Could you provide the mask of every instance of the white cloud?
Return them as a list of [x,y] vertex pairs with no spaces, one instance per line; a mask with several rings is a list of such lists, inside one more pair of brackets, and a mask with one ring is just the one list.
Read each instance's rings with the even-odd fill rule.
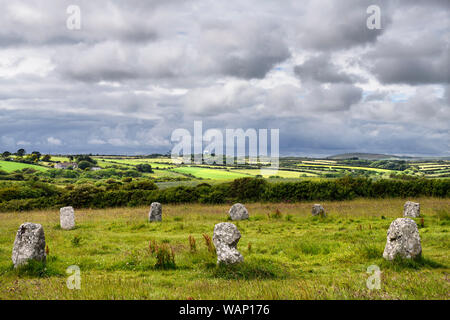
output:
[[62,141],[60,139],[52,137],[48,137],[47,140],[48,144],[58,146],[62,145]]
[[349,0],[338,4],[315,0],[278,2],[272,1],[211,1],[189,0],[146,1],[134,0],[123,2],[104,0],[95,1],[79,0],[82,13],[82,29],[75,32],[65,29],[66,2],[51,3],[41,0],[11,2],[0,0],[5,10],[0,11],[0,141],[5,148],[24,146],[35,149],[52,146],[50,152],[68,152],[143,153],[168,151],[171,130],[181,127],[192,128],[192,120],[204,120],[205,126],[219,128],[232,127],[281,128],[281,152],[321,154],[368,148],[373,152],[394,153],[424,152],[441,154],[448,150],[449,132],[448,71],[448,29],[445,23],[450,17],[448,1],[381,1],[383,31],[365,30],[366,9],[370,0]]
[[31,142],[27,141],[25,141],[21,140],[17,142],[16,145],[21,146],[30,146],[31,144]]

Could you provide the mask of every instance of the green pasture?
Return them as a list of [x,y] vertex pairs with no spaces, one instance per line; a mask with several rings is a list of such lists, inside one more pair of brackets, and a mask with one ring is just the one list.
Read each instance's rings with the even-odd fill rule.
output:
[[12,172],[17,170],[21,170],[27,168],[32,168],[39,171],[43,171],[48,170],[48,168],[41,166],[23,163],[8,161],[1,161],[0,159],[0,170],[3,170],[7,172]]
[[[212,236],[215,223],[230,222],[227,218],[228,205],[163,205],[163,222],[147,222],[149,207],[96,210],[76,210],[76,228],[67,232],[59,227],[59,210],[0,213],[0,299],[196,299],[389,299],[450,299],[449,218],[450,204],[448,199],[420,198],[411,200],[420,202],[423,219],[415,219],[419,227],[423,251],[421,259],[388,262],[382,258],[387,229],[392,221],[401,216],[405,199],[360,200],[322,203],[329,214],[326,218],[310,216],[312,202],[268,204],[260,203],[246,204],[250,214],[250,220],[234,222],[242,236],[236,247],[244,257],[244,263],[233,266],[217,266],[214,248],[209,251],[203,235]],[[46,264],[32,263],[15,271],[11,261],[11,252],[17,230],[22,223],[28,221],[43,224],[49,253]],[[74,264],[80,268],[81,289],[71,291],[66,284],[68,277],[65,270]],[[174,263],[158,265],[158,256],[152,249],[156,246],[173,250]],[[367,282],[371,274],[366,272],[370,266],[379,266],[381,273],[379,289],[368,289]]]

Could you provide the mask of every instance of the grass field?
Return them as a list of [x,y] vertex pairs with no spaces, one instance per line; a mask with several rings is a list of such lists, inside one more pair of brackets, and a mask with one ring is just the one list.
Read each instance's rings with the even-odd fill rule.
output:
[[32,168],[36,170],[43,171],[48,170],[48,168],[41,166],[34,165],[30,164],[16,162],[8,161],[0,161],[0,170],[3,170],[7,172],[12,172],[16,170],[21,170],[25,168]]
[[[281,204],[248,204],[251,220],[235,222],[242,235],[237,249],[244,255],[244,263],[234,267],[217,267],[215,256],[207,250],[202,234],[212,235],[214,224],[227,220],[228,205],[164,205],[162,223],[147,223],[148,208],[96,210],[76,210],[77,228],[68,232],[59,229],[59,213],[55,211],[40,211],[0,214],[0,299],[400,299],[450,299],[449,257],[450,201],[446,199],[409,199],[419,201],[424,219],[424,227],[417,218],[422,241],[423,257],[420,261],[387,262],[382,257],[388,227],[395,218],[401,217],[404,199],[363,200],[323,203],[328,212],[328,218],[311,217],[310,213],[311,203]],[[20,271],[12,270],[11,252],[16,232],[21,223],[26,221],[41,223],[44,227],[49,253],[46,269],[38,264]],[[150,240],[171,245],[175,253],[175,269],[156,269],[156,257],[148,251]],[[66,286],[66,267],[77,264],[81,270],[81,290],[69,290]],[[380,290],[369,290],[365,284],[369,276],[366,271],[370,265],[378,265],[382,272]],[[188,242],[189,234],[196,238],[196,252],[191,251]],[[274,214],[278,208],[280,215]]]
[[51,161],[67,162],[71,162],[70,161],[69,157],[59,156],[51,156]]
[[177,172],[169,170],[167,170],[153,169],[153,173],[147,174],[150,176],[154,178],[161,178],[165,177],[172,178],[181,178],[185,177],[185,176]]
[[241,173],[254,176],[258,175],[262,175],[264,178],[268,178],[271,176],[275,176],[283,178],[290,178],[309,177],[314,177],[318,175],[316,174],[305,172],[295,171],[279,170],[275,173],[265,173],[265,170],[261,171],[260,169],[233,169],[232,172]]
[[358,170],[375,171],[373,172],[389,173],[393,171],[391,170],[365,167],[349,166],[339,165],[323,164],[315,163],[317,164],[307,163],[299,163],[301,164],[297,164],[297,166],[302,167],[313,167],[329,169],[341,169]]
[[184,167],[178,167],[170,170],[172,171],[185,174],[190,174],[198,178],[205,179],[229,180],[233,180],[239,178],[246,177],[250,177],[249,174],[234,172],[234,170],[229,171],[221,169],[215,169],[196,167],[192,167],[186,166]]
[[157,162],[158,159],[114,159],[100,158],[95,159],[100,163],[109,164],[107,165],[118,164],[127,165],[131,166],[135,166],[139,164],[148,164],[155,168],[157,167],[163,169],[174,167],[174,165],[166,161],[162,160],[160,161],[162,162]]
[[[281,158],[278,173],[263,172],[262,176],[266,179],[275,176],[284,179],[327,178],[336,178],[351,174],[357,174],[379,178],[395,178],[394,175],[405,175],[430,178],[444,178],[450,175],[450,161],[411,162],[401,170],[394,166],[388,167],[397,169],[387,169],[372,167],[368,163],[354,166],[345,161],[317,159],[304,160],[300,158]],[[154,174],[145,176],[169,181],[174,178],[189,178],[194,181],[198,179],[205,179],[217,181],[227,181],[244,177],[252,177],[261,175],[260,169],[256,167],[235,165],[219,166],[204,164],[193,165],[182,163],[182,158],[172,160],[168,157],[149,158],[132,156],[92,156],[97,162],[97,166],[104,168],[113,168],[120,170],[136,169],[138,164],[149,164],[155,170]],[[52,156],[51,162],[40,162],[41,166],[35,167],[38,171],[53,167],[55,161],[64,162],[70,161],[68,156]],[[3,168],[0,160],[0,168],[9,172],[31,166],[26,164],[7,162]]]

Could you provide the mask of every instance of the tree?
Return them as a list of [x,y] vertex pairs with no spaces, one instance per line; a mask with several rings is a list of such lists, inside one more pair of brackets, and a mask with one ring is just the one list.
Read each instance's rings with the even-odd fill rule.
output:
[[6,151],[2,153],[2,157],[6,159],[7,158],[12,155],[11,154],[9,151]]
[[32,155],[36,155],[35,156],[34,158],[37,160],[35,161],[39,161],[39,160],[41,156],[41,153],[38,151],[34,151],[33,150]]
[[89,162],[94,165],[97,164],[97,161],[93,159],[88,155],[77,155],[75,158],[77,163],[79,164],[81,162],[85,161]]
[[84,160],[78,163],[78,168],[81,168],[79,169],[84,170],[88,168],[92,167],[92,163],[88,161]]
[[22,157],[24,156],[26,152],[24,148],[23,150],[22,148],[18,150],[17,149],[16,155]]
[[139,172],[152,173],[153,173],[152,167],[148,164],[138,164],[137,166],[136,164],[136,168]]
[[48,154],[47,154],[42,157],[42,161],[46,162],[50,162],[51,160],[51,156]]
[[35,154],[37,153],[33,153],[27,156],[27,160],[34,162],[38,162],[39,160],[39,155]]

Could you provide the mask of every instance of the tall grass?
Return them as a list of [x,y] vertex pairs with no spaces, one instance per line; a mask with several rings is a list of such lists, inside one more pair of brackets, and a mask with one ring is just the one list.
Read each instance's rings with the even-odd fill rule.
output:
[[[385,261],[382,256],[386,240],[386,231],[393,220],[403,216],[403,205],[406,199],[361,200],[336,202],[321,202],[329,214],[326,219],[311,216],[311,202],[297,203],[256,203],[246,204],[251,219],[236,223],[242,236],[236,248],[244,257],[244,263],[233,266],[217,265],[214,246],[211,237],[215,224],[226,221],[229,205],[164,205],[163,223],[147,224],[148,207],[99,210],[77,210],[77,231],[73,232],[53,227],[59,223],[59,211],[53,210],[1,214],[0,233],[0,299],[185,299],[189,297],[193,299],[448,299],[449,249],[448,235],[450,230],[448,216],[450,200],[433,198],[409,199],[420,203],[425,226],[419,230],[422,242],[423,256],[418,260]],[[17,229],[25,220],[43,224],[49,250],[46,264],[32,264],[22,271],[12,268],[11,251]],[[80,266],[83,290],[69,290],[66,286],[66,268],[71,265]],[[379,266],[382,273],[381,289],[369,291],[366,286],[367,268],[371,265]],[[267,218],[267,213],[272,214],[278,209],[282,215],[281,219]]]

